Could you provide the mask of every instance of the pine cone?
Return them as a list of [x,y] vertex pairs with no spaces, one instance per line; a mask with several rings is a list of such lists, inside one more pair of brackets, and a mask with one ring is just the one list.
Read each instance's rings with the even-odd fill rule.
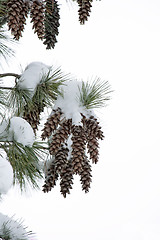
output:
[[72,163],[69,160],[66,166],[65,166],[61,172],[60,176],[61,178],[60,185],[61,189],[60,191],[63,195],[65,199],[66,197],[67,192],[69,195],[70,193],[70,189],[72,189],[73,179]]
[[35,29],[34,33],[37,33],[39,39],[42,40],[43,40],[44,34],[44,15],[45,7],[43,1],[35,0],[33,0],[33,2],[31,8],[31,15],[30,13],[31,18],[31,22],[33,22],[33,29]]
[[96,138],[92,135],[91,135],[87,138],[88,144],[87,143],[88,152],[90,155],[90,159],[92,159],[92,163],[96,163],[98,162],[99,154],[98,147],[99,149],[99,144],[97,138]]
[[76,125],[72,126],[72,154],[72,160],[73,170],[75,174],[79,174],[81,172],[82,168],[82,163],[84,159],[85,155],[85,151],[86,137],[84,130],[81,126],[74,126]]
[[22,32],[24,28],[26,12],[26,10],[28,14],[28,8],[24,11],[25,6],[26,8],[26,2],[25,4],[23,0],[9,0],[7,6],[8,10],[8,14],[7,19],[9,29],[14,36],[14,37],[17,41],[22,36]]
[[69,150],[67,147],[63,146],[57,151],[57,153],[55,155],[55,168],[57,173],[61,173],[65,167],[67,163],[67,158]]
[[53,110],[54,112],[47,120],[47,121],[44,125],[44,129],[41,131],[43,131],[42,136],[41,134],[42,140],[43,140],[51,136],[51,134],[55,131],[57,127],[60,122],[60,120],[62,113],[60,108],[55,109],[57,110]]
[[90,15],[92,5],[91,4],[92,0],[77,0],[79,7],[78,14],[79,12],[79,20],[81,24],[84,24],[85,22],[86,20],[87,22],[88,18]]
[[50,49],[55,47],[55,43],[57,42],[56,35],[60,34],[59,33],[58,30],[60,17],[58,4],[56,0],[46,0],[45,20],[45,33],[44,37],[45,41],[43,42],[46,47],[46,49]]
[[69,120],[65,120],[62,124],[61,122],[60,127],[54,135],[53,134],[52,140],[50,144],[50,148],[49,150],[51,155],[55,155],[58,150],[60,147],[62,143],[64,143],[70,133],[71,125],[71,119],[67,119]]
[[91,165],[90,165],[88,160],[86,155],[85,157],[82,164],[82,170],[80,174],[81,178],[80,179],[82,186],[82,190],[86,191],[85,192],[85,193],[89,192],[90,184],[92,181],[91,177],[92,177],[91,173],[92,169],[91,171]]
[[24,109],[25,109],[24,114],[23,112],[23,117],[32,127],[35,133],[38,128],[39,123],[40,125],[40,114],[44,109],[45,106],[42,102],[42,105],[34,103],[33,109],[32,107],[31,110],[27,104]]
[[97,138],[103,140],[104,138],[104,136],[100,126],[99,127],[99,122],[97,120],[94,116],[90,116],[89,120],[88,118],[87,120],[85,116],[83,116],[82,121],[85,126],[85,127],[88,137],[90,134],[95,136]]
[[59,176],[55,169],[55,165],[54,161],[53,161],[50,166],[50,167],[47,171],[45,178],[45,184],[43,186],[43,190],[41,191],[46,192],[51,191],[51,190],[56,184],[57,179],[58,181],[58,176]]

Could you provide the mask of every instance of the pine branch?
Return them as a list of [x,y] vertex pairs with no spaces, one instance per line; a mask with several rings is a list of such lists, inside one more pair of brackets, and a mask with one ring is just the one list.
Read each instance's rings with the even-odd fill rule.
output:
[[15,77],[19,79],[21,76],[21,75],[14,73],[3,73],[5,74],[0,74],[0,78],[11,76]]
[[99,78],[97,79],[95,79],[91,84],[89,81],[85,82],[82,82],[82,86],[80,87],[79,88],[80,95],[79,99],[82,105],[88,109],[104,107],[105,106],[107,101],[110,100],[110,96],[107,95],[113,91],[110,90],[110,86],[107,80],[102,82]]

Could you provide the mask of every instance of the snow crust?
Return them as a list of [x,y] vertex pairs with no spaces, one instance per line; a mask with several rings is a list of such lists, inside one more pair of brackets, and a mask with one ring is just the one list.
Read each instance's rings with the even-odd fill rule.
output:
[[35,90],[37,86],[40,82],[43,76],[45,75],[49,72],[50,68],[51,67],[44,64],[41,62],[32,62],[26,67],[20,78],[18,82],[18,85],[20,89],[27,89],[31,91],[35,91]]
[[12,185],[13,181],[13,170],[11,165],[8,160],[7,161],[5,157],[1,157],[0,155],[0,194],[6,194]]
[[13,117],[12,119],[11,117],[10,123],[9,134],[9,138],[13,140],[13,139],[22,144],[25,146],[32,146],[35,140],[35,135],[33,130],[29,123],[27,121],[20,117]]
[[55,102],[54,110],[55,109],[59,107],[60,107],[66,118],[67,119],[72,119],[72,123],[75,125],[82,125],[81,121],[82,117],[80,113],[82,113],[86,116],[87,112],[85,108],[81,105],[79,100],[80,94],[79,88],[81,88],[81,86],[82,82],[75,80],[71,80],[73,81],[68,81],[68,83],[64,83],[66,84],[62,87],[63,95],[64,96],[58,96],[57,100]]
[[26,232],[25,228],[16,221],[11,218],[10,218],[6,215],[4,215],[0,213],[0,235],[2,234],[1,229],[3,229],[3,224],[6,223],[5,226],[6,226],[8,230],[9,228],[11,232],[10,235],[12,240],[23,239],[24,239],[24,236],[26,236]]

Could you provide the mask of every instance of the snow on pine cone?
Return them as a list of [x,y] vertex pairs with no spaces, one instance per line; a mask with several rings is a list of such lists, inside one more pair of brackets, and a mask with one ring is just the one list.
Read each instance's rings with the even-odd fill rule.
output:
[[45,20],[44,25],[45,23],[45,29],[44,40],[43,44],[46,45],[46,49],[51,49],[55,47],[55,44],[57,41],[56,37],[59,33],[58,28],[60,25],[59,21],[60,19],[59,8],[58,4],[56,0],[46,0],[45,13]]
[[33,0],[31,7],[30,15],[31,17],[31,21],[33,24],[34,33],[37,33],[37,35],[40,40],[43,40],[44,34],[44,17],[45,7],[43,1],[37,0]]
[[28,14],[29,10],[29,4],[27,1],[19,0],[9,0],[7,4],[7,13],[8,11],[7,17],[7,21],[9,29],[10,31],[11,29],[11,34],[15,36],[13,37],[17,40],[19,40],[20,37],[22,37],[22,31],[24,30],[24,26],[26,22],[26,18]]
[[[53,114],[48,118],[42,133],[42,139],[48,138],[49,142],[49,149],[50,153],[53,157],[53,162],[51,166],[54,166],[54,170],[52,170],[52,178],[51,176],[50,169],[46,175],[45,182],[43,187],[43,191],[46,192],[50,191],[55,185],[55,179],[57,180],[60,175],[60,184],[61,190],[60,190],[64,197],[69,193],[73,183],[73,175],[76,174],[80,175],[80,181],[82,185],[82,189],[86,194],[89,190],[92,179],[91,170],[91,166],[89,163],[89,159],[94,163],[98,163],[99,151],[99,145],[98,140],[104,138],[104,136],[98,121],[94,116],[84,116],[81,112],[81,125],[74,125],[72,119],[66,119],[65,115],[59,107],[53,111]],[[88,154],[86,153],[86,149],[88,149]]]
[[87,22],[88,18],[90,15],[92,5],[91,4],[92,0],[77,0],[79,7],[78,13],[79,15],[79,20],[81,24],[84,24],[85,22],[86,20]]

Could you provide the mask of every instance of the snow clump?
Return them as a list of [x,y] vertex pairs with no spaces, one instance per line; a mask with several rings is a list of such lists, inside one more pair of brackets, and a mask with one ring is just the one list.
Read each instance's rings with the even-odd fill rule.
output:
[[15,140],[20,143],[24,145],[22,146],[27,146],[31,147],[33,144],[35,140],[35,135],[33,130],[31,126],[27,121],[20,117],[14,117],[10,120],[9,137],[10,139]]
[[0,156],[0,194],[6,194],[12,185],[13,181],[13,170],[11,165],[8,160],[5,160],[7,159]]
[[50,70],[50,66],[48,66],[44,64],[41,62],[32,62],[26,67],[20,78],[18,82],[18,85],[20,89],[27,89],[31,91],[35,91],[35,90],[37,86],[40,82],[43,76],[47,74],[48,74],[49,70]]

